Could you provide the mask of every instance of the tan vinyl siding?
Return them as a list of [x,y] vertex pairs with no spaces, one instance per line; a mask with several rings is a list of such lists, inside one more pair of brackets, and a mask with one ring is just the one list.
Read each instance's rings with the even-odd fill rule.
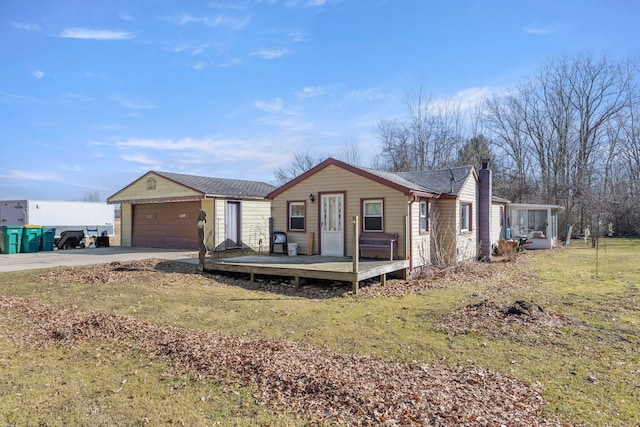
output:
[[491,213],[491,245],[495,244],[501,238],[502,234],[502,224],[501,220],[504,216],[505,205],[501,204],[492,204]]
[[226,200],[224,199],[216,198],[214,202],[214,215],[213,217],[214,221],[213,225],[214,233],[214,240],[213,250],[225,250],[226,228]]
[[[416,201],[411,204],[411,224],[410,229],[412,234],[411,249],[412,268],[417,268],[431,264],[431,233],[423,234],[420,233],[420,201]],[[433,209],[429,206],[429,212]]]
[[269,238],[269,230],[270,202],[264,201],[244,200],[241,205],[242,215],[242,231],[243,243],[255,251],[263,251],[268,250]]
[[[457,258],[458,262],[465,261],[471,259],[475,259],[478,253],[478,191],[477,193],[478,185],[473,175],[469,175],[460,192],[456,209],[457,245]],[[460,232],[460,214],[462,203],[468,203],[472,205],[471,214],[471,230],[467,232]]]
[[[271,202],[267,200],[240,200],[240,213],[241,217],[240,222],[242,246],[257,251],[267,251],[269,242],[269,217],[271,210]],[[227,219],[226,217],[228,201],[239,201],[235,199],[216,198],[212,204],[213,208],[212,238],[212,250],[225,250],[225,246],[227,227]]]
[[204,212],[205,210],[207,222],[205,223],[204,234],[204,242],[208,251],[214,249],[214,199],[206,199],[201,201],[201,208]]
[[121,206],[121,226],[120,235],[121,241],[120,245],[123,247],[131,247],[132,241],[132,205],[128,203],[122,203]]
[[[400,258],[406,258],[405,249],[406,241],[404,219],[408,214],[408,198],[400,192],[391,188],[333,165],[330,165],[276,196],[273,201],[272,212],[274,231],[286,231],[289,242],[298,243],[298,253],[307,253],[309,232],[315,232],[314,245],[314,253],[318,251],[319,235],[319,216],[320,194],[338,193],[344,194],[345,200],[344,230],[346,238],[346,256],[352,256],[353,238],[352,216],[360,216],[360,229],[362,229],[361,199],[384,199],[384,232],[389,233],[399,233],[398,252]],[[287,232],[287,205],[287,201],[306,201],[305,232]],[[309,198],[310,193],[314,195],[315,201],[311,202]]]
[[202,194],[191,189],[160,176],[153,173],[150,173],[139,179],[110,198],[110,203],[117,203],[121,200],[165,199],[174,199],[195,197],[202,196]]
[[445,266],[455,264],[456,256],[456,237],[459,232],[458,220],[459,216],[457,199],[441,199],[431,204],[430,220],[431,246],[431,263],[438,266]]

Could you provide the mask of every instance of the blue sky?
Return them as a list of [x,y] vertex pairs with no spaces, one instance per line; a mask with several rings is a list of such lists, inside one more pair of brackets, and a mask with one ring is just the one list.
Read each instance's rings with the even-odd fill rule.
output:
[[102,201],[150,170],[273,182],[275,168],[288,165],[296,151],[337,156],[347,142],[358,141],[364,166],[380,151],[374,127],[381,119],[403,118],[405,93],[421,88],[435,99],[444,98],[468,105],[530,77],[552,56],[588,51],[617,59],[638,56],[640,2],[633,0],[502,0],[247,0],[171,1],[4,0],[0,2],[0,123],[3,153],[0,157],[0,199],[80,200],[97,192]]

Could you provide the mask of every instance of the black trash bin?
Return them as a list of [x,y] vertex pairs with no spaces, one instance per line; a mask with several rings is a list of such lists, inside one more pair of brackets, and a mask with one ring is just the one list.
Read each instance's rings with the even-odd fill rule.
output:
[[107,236],[98,236],[97,238],[96,236],[95,245],[97,247],[109,247],[109,237]]

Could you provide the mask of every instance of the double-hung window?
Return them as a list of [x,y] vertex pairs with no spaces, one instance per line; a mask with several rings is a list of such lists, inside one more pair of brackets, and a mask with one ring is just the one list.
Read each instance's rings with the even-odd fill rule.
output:
[[421,200],[420,203],[420,232],[423,233],[427,233],[429,230],[429,218],[428,201],[424,200]]
[[471,203],[465,203],[463,202],[459,205],[461,206],[460,213],[460,232],[467,232],[472,230],[472,207]]
[[289,202],[289,219],[288,223],[290,231],[305,231],[305,202]]
[[383,199],[377,199],[375,200],[367,200],[363,201],[363,231],[383,231]]

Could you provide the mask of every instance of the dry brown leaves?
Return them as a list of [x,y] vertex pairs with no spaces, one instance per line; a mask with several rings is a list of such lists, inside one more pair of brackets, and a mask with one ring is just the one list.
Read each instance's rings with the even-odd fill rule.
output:
[[[304,348],[283,340],[226,337],[182,328],[162,327],[130,317],[82,312],[58,308],[23,299],[0,297],[0,307],[6,314],[26,323],[31,333],[22,339],[43,347],[54,342],[67,343],[91,340],[116,340],[169,361],[176,369],[214,376],[225,370],[234,372],[249,384],[257,385],[261,393],[255,396],[259,403],[282,404],[311,420],[346,425],[567,425],[541,418],[542,398],[539,389],[495,372],[459,366],[452,367],[408,364],[393,364],[369,358],[340,355]],[[554,313],[537,316],[507,316],[508,304],[485,301],[462,308],[444,320],[440,326],[452,335],[471,332],[495,336],[514,335],[514,324],[530,328],[548,327],[558,331],[568,320]],[[389,280],[385,287],[374,281],[362,286],[358,298],[390,297],[421,292],[428,289],[443,289],[459,283],[476,283],[490,278],[499,284],[506,269],[513,268],[507,265],[475,263],[447,269],[431,269],[418,280]],[[145,261],[118,262],[86,268],[68,268],[52,270],[39,276],[39,280],[105,284],[112,284],[142,277],[151,280],[162,274],[199,274],[193,264],[150,259]],[[310,283],[300,288],[286,282],[265,279],[254,282],[231,277],[205,275],[218,285],[222,283],[243,288],[311,298],[353,297],[348,286],[334,283]]]
[[[252,282],[236,276],[201,273],[197,271],[197,265],[183,262],[157,259],[148,259],[139,261],[115,262],[89,267],[70,267],[54,269],[38,275],[38,279],[45,282],[67,282],[97,284],[115,284],[127,281],[133,278],[151,280],[156,276],[171,274],[197,274],[215,280],[217,284],[226,284],[243,288],[314,299],[323,299],[339,297],[353,297],[350,283],[315,280],[310,279],[305,285],[298,287],[288,281],[277,278],[262,278]],[[388,280],[384,287],[378,280],[370,280],[362,283],[358,295],[362,299],[381,297],[400,297],[407,294],[413,294],[432,289],[445,289],[459,283],[474,283],[499,276],[504,268],[503,263],[468,263],[445,269],[429,268],[418,279],[404,280],[398,279]]]
[[69,344],[91,340],[115,340],[166,360],[180,371],[190,371],[214,377],[225,371],[234,372],[247,383],[257,386],[260,392],[255,397],[258,403],[284,405],[297,413],[317,422],[344,425],[436,425],[440,426],[481,425],[541,426],[562,424],[544,419],[539,415],[543,404],[540,390],[517,380],[492,371],[459,366],[452,367],[411,364],[394,364],[370,358],[341,355],[305,348],[284,340],[239,338],[174,327],[160,326],[131,317],[77,311],[43,304],[27,299],[0,296],[0,314],[27,326],[30,334],[21,338],[34,345],[45,347],[53,343]]
[[440,323],[440,327],[451,335],[458,335],[470,333],[494,337],[504,337],[515,340],[521,340],[533,336],[541,336],[536,332],[542,329],[548,330],[551,336],[563,334],[562,328],[566,326],[577,326],[579,321],[563,314],[545,311],[533,310],[529,313],[508,313],[520,302],[494,302],[486,299],[476,303],[469,304],[453,312]]
[[443,290],[462,283],[467,284],[473,284],[493,278],[500,275],[502,271],[506,267],[503,263],[498,264],[494,263],[467,263],[448,268],[430,268],[422,273],[418,278],[407,280],[389,280],[384,287],[378,282],[373,282],[367,286],[363,286],[360,290],[359,297],[363,298],[386,297],[400,297],[407,294],[417,294],[426,290],[438,289]]
[[[100,264],[89,267],[69,267],[53,269],[41,274],[37,276],[38,280],[49,282],[60,281],[80,283],[99,284],[108,284],[119,283],[130,279],[133,272],[139,275],[144,275],[149,276],[162,273],[155,267],[159,264],[164,262],[159,259],[149,259],[141,261],[113,262],[107,264]],[[180,266],[178,262],[174,264],[176,269]],[[193,268],[186,264],[187,267]]]

